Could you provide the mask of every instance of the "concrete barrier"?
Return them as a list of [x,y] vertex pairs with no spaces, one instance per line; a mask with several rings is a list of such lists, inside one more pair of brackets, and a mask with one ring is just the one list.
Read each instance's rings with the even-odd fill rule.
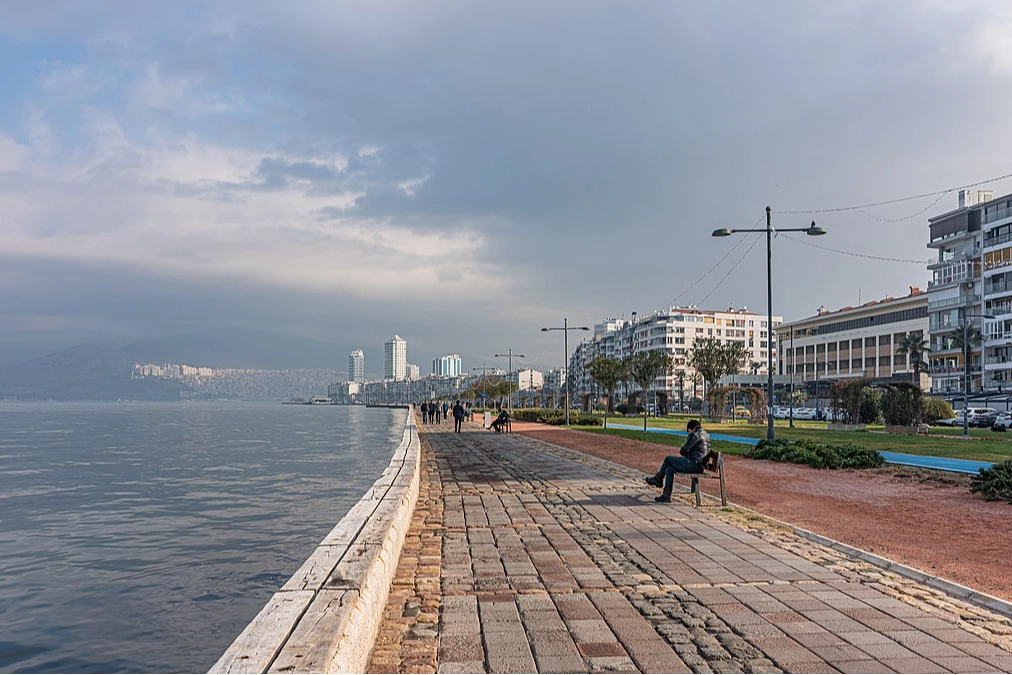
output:
[[344,673],[365,672],[418,495],[420,471],[420,447],[413,411],[410,410],[401,441],[385,471],[364,496],[334,528],[300,568],[273,597],[212,667],[210,673]]

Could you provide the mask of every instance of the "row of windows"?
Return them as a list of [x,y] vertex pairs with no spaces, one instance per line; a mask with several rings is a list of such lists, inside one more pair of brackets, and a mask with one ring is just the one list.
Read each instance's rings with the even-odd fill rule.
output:
[[914,308],[896,311],[874,316],[853,319],[831,323],[807,329],[800,329],[795,331],[795,335],[820,335],[853,330],[893,323],[908,321],[927,317],[927,307],[925,305]]

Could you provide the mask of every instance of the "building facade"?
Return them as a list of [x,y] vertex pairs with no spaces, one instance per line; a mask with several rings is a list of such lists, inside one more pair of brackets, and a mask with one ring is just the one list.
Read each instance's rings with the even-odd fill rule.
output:
[[384,344],[384,364],[383,379],[399,381],[407,379],[407,343],[396,334],[392,339]]
[[[569,367],[573,377],[573,392],[581,395],[600,396],[604,394],[587,372],[587,365],[598,355],[620,360],[642,351],[665,350],[672,355],[674,362],[672,370],[656,379],[650,391],[668,400],[683,400],[690,397],[686,392],[702,393],[694,368],[689,363],[689,356],[697,340],[704,338],[713,338],[721,342],[738,342],[748,351],[745,366],[746,372],[767,374],[770,367],[767,350],[771,349],[775,368],[777,352],[775,331],[769,329],[767,316],[732,307],[725,311],[699,309],[694,306],[669,308],[644,315],[632,314],[631,320],[609,318],[595,325],[593,338],[580,343],[570,360]],[[782,322],[782,317],[773,316],[774,328]],[[620,389],[615,395],[636,393],[635,389],[624,391]]]
[[[965,380],[968,393],[1002,393],[1012,386],[1012,194],[994,199],[988,191],[961,191],[957,209],[929,219],[929,248],[935,251],[927,266],[933,277],[929,283],[929,324],[931,347],[930,361],[934,392],[951,396],[963,392]],[[968,363],[964,363],[962,346],[964,329],[969,347]]]
[[365,382],[364,359],[364,351],[360,350],[353,350],[349,355],[349,363],[348,367],[349,375],[349,381],[361,384]]
[[462,361],[460,356],[455,354],[450,354],[434,359],[432,363],[432,374],[437,376],[446,377],[456,377],[462,374]]
[[[820,310],[816,315],[778,326],[776,331],[779,348],[778,370],[797,386],[829,380],[863,376],[872,378],[913,380],[915,368],[908,355],[899,354],[899,345],[910,334],[928,336],[928,294],[917,287],[910,287],[908,295],[898,298],[891,297],[833,311]],[[921,388],[928,388],[930,380],[927,372],[920,372]]]

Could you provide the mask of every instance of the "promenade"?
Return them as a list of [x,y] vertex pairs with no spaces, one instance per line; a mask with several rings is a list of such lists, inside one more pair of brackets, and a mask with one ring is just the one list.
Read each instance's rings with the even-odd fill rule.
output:
[[671,504],[656,504],[640,473],[600,459],[516,435],[496,435],[467,424],[465,434],[452,434],[447,426],[421,427],[422,473],[417,503],[369,666],[373,672],[1012,672],[1012,620],[795,535],[791,529],[739,509],[694,508],[688,495],[677,495]]

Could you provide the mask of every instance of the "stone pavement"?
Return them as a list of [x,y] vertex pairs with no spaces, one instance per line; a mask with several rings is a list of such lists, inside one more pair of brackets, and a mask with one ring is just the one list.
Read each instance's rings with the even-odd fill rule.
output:
[[607,461],[515,435],[496,435],[470,426],[465,434],[444,433],[445,428],[421,427],[423,474],[418,505],[370,664],[371,672],[1012,672],[1012,620],[794,535],[789,528],[738,508],[694,508],[687,493],[670,504],[656,504],[640,473]]

